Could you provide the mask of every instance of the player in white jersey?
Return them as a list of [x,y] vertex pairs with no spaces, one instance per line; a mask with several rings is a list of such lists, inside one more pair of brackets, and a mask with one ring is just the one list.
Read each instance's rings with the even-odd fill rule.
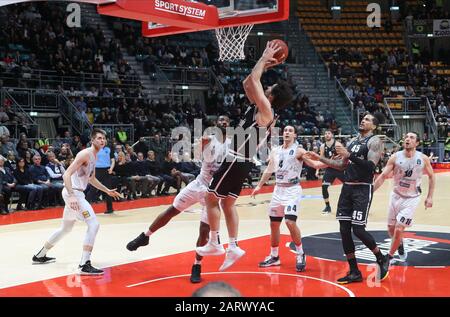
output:
[[[127,244],[128,251],[134,251],[138,248],[149,244],[149,237],[160,228],[164,226],[174,217],[187,209],[194,204],[199,203],[203,206],[201,216],[199,235],[197,242],[197,247],[203,246],[207,243],[209,235],[209,225],[207,213],[205,207],[205,198],[209,184],[213,175],[218,169],[227,155],[230,142],[226,137],[226,128],[229,127],[230,121],[228,116],[222,115],[218,118],[216,126],[220,129],[220,135],[214,135],[203,137],[201,142],[202,158],[202,165],[200,173],[194,181],[190,183],[176,196],[172,205],[165,211],[158,215],[151,225],[146,233],[142,232],[139,236]],[[196,257],[192,268],[190,280],[193,284],[201,282],[201,261],[203,257],[196,253]]]
[[325,167],[322,163],[308,159],[303,155],[307,152],[296,143],[297,135],[293,126],[286,126],[283,131],[283,145],[273,149],[270,155],[269,163],[252,195],[254,197],[259,193],[262,187],[270,178],[274,171],[276,178],[276,183],[268,211],[271,223],[271,252],[269,256],[258,265],[261,267],[280,266],[279,250],[280,228],[281,223],[284,217],[292,238],[295,244],[297,253],[296,258],[296,270],[300,272],[304,271],[306,267],[306,257],[303,250],[300,230],[296,222],[300,209],[300,204],[302,193],[302,189],[299,183],[304,162],[308,165],[316,169]]
[[421,143],[418,134],[414,132],[408,132],[404,138],[403,151],[399,151],[392,155],[382,173],[376,180],[374,186],[374,192],[381,186],[386,178],[393,172],[393,181],[394,185],[391,194],[388,212],[388,230],[389,234],[392,239],[391,246],[389,253],[389,260],[393,260],[394,254],[397,250],[401,261],[405,261],[407,256],[407,251],[402,240],[404,230],[412,225],[412,223],[415,211],[420,202],[421,187],[420,186],[423,173],[429,176],[429,182],[428,195],[425,201],[425,208],[431,208],[433,203],[433,196],[435,185],[435,176],[429,158],[415,148]]
[[121,195],[114,189],[109,189],[99,182],[95,176],[95,166],[98,152],[106,145],[106,132],[100,129],[94,129],[91,133],[91,146],[79,152],[76,156],[74,161],[69,167],[63,175],[64,187],[62,194],[65,204],[63,215],[61,228],[54,232],[51,236],[45,243],[43,247],[32,259],[34,264],[42,264],[54,262],[55,258],[45,256],[49,250],[68,233],[71,231],[77,219],[85,222],[88,228],[85,237],[81,261],[78,270],[78,274],[85,275],[99,275],[104,274],[102,270],[95,268],[91,265],[90,257],[99,227],[98,221],[91,205],[86,201],[84,193],[88,184],[90,184],[113,198],[118,199]]

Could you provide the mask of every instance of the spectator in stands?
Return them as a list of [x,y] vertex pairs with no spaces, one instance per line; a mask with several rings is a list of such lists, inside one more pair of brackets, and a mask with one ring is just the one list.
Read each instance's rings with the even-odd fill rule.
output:
[[16,184],[16,180],[15,180],[11,170],[4,166],[6,159],[2,156],[0,156],[0,214],[5,215],[9,214],[8,206],[10,202],[11,193],[14,189]]
[[130,180],[134,175],[134,169],[130,162],[126,162],[126,157],[124,152],[119,152],[117,161],[114,166],[114,173],[117,178],[119,183],[121,187],[125,187],[126,191],[125,195],[128,200],[135,199],[136,197],[136,182]]
[[449,112],[448,111],[447,107],[444,102],[445,101],[441,101],[441,102],[438,108],[438,115],[443,117],[447,117]]
[[47,152],[48,163],[46,166],[47,173],[49,174],[49,178],[52,185],[55,189],[56,194],[55,201],[60,205],[64,205],[61,194],[63,187],[64,189],[63,177],[65,170],[64,164],[57,160],[55,153],[51,151]]
[[165,182],[165,180],[163,176],[162,175],[162,166],[160,162],[156,161],[156,159],[155,152],[151,150],[147,152],[147,156],[146,160],[148,169],[150,174],[154,176],[158,177],[159,181],[156,192],[157,195],[160,195],[162,191],[163,186]]
[[162,195],[167,195],[170,187],[174,187],[178,194],[180,190],[182,182],[182,176],[181,172],[176,169],[176,164],[172,158],[172,152],[168,151],[165,156],[164,163],[163,161],[161,170],[162,172],[161,176],[164,180],[165,185],[162,191]]
[[450,153],[450,129],[447,133],[447,137],[444,144],[444,148],[445,154]]
[[155,153],[156,157],[157,162],[162,162],[164,159],[165,154],[168,149],[168,145],[166,140],[161,139],[161,132],[160,134],[159,132],[155,134],[153,139],[151,139],[149,147],[150,151],[151,150]]
[[17,169],[12,172],[17,182],[16,186],[16,190],[20,193],[20,198],[16,210],[20,210],[23,209],[22,204],[26,200],[25,208],[26,210],[42,209],[41,203],[43,198],[43,194],[44,192],[42,187],[33,183],[31,175],[27,166],[24,158],[19,158],[17,161]]
[[149,187],[143,191],[143,193],[144,197],[148,197],[152,196],[152,192],[157,186],[161,181],[161,179],[155,175],[152,175],[152,172],[150,166],[150,161],[144,159],[144,155],[141,151],[137,155],[137,161],[135,162],[137,175],[148,178],[149,183]]
[[0,107],[0,124],[4,124],[8,122],[9,122],[10,118],[9,117],[5,111],[5,108],[4,107]]
[[14,152],[10,151],[9,151],[7,155],[7,157],[4,166],[8,168],[12,171],[14,171],[15,170],[17,165],[16,160],[16,156],[15,158]]
[[124,145],[128,142],[128,136],[126,130],[125,132],[122,126],[120,126],[115,136],[117,141],[121,144]]
[[129,160],[134,162],[137,161],[137,155],[134,150],[129,144],[125,144],[125,150],[126,154],[129,159]]
[[443,162],[450,162],[450,153],[448,152],[446,152],[445,155]]
[[51,183],[49,175],[45,167],[41,165],[42,159],[40,155],[34,155],[32,161],[33,159],[33,165],[29,169],[33,182],[38,185],[43,189],[44,193],[44,205],[55,206],[56,204],[56,199],[61,193],[61,187],[57,185],[56,186]]
[[58,161],[62,162],[64,165],[65,169],[67,169],[72,162],[74,158],[69,145],[70,144],[64,143],[63,144],[58,155]]
[[179,157],[178,153],[172,153],[172,158],[175,163],[176,163],[175,168],[179,171],[181,172],[182,183],[183,182],[187,185],[192,181],[195,179],[196,175],[194,175],[195,172],[198,176],[199,171],[198,167],[194,164],[196,163],[191,162],[190,154],[188,152],[186,159],[188,161],[183,162]]
[[12,142],[10,142],[9,136],[5,135],[2,135],[0,138],[1,145],[0,152],[1,150],[0,154],[4,156],[8,156],[7,155],[10,151],[14,153],[15,156],[18,156],[17,151],[15,147]]
[[9,136],[10,136],[10,132],[8,128],[6,126],[2,125],[0,125],[0,137],[4,135]]

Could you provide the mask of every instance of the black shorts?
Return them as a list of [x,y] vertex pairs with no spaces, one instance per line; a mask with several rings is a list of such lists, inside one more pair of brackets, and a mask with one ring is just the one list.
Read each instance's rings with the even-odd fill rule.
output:
[[225,198],[229,196],[234,198],[238,198],[239,196],[244,182],[251,170],[253,165],[253,163],[247,161],[237,160],[230,161],[232,162],[227,161],[223,162],[219,168],[214,174],[209,186],[208,191],[214,193],[216,197],[221,198]]
[[370,184],[362,184],[354,185],[344,184],[339,198],[336,217],[337,220],[349,221],[353,224],[366,226],[370,207],[372,201],[373,193],[373,186]]
[[325,171],[323,178],[322,184],[325,185],[332,185],[336,178],[340,180],[342,182],[344,182],[344,172],[331,168],[327,168]]

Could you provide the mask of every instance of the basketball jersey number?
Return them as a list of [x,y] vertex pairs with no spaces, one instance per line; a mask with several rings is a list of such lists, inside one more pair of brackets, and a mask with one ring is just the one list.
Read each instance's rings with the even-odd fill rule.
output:
[[282,168],[283,166],[283,162],[285,161],[281,160],[280,160],[279,164],[279,168]]
[[358,145],[354,145],[351,150],[351,152],[356,153],[360,150],[361,145],[357,144]]
[[408,219],[404,217],[401,217],[400,222],[405,224],[409,226],[411,224],[412,220],[413,219],[409,219],[408,217]]
[[405,171],[404,177],[411,177],[413,173],[413,172],[412,168],[411,170]]
[[296,212],[296,205],[290,206],[291,205],[287,206],[287,212],[290,212],[291,210],[295,212]]
[[362,220],[363,216],[363,212],[361,211],[356,211],[356,209],[353,213],[352,218],[354,220],[362,221],[363,219]]

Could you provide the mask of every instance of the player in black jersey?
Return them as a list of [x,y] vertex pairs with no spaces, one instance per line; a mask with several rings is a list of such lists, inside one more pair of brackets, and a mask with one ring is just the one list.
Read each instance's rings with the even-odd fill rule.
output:
[[363,118],[359,127],[359,135],[351,141],[347,149],[341,145],[336,145],[336,152],[340,159],[330,159],[323,156],[319,157],[316,153],[309,152],[309,156],[313,159],[319,160],[329,166],[338,170],[343,170],[345,182],[340,195],[336,217],[339,221],[343,248],[351,270],[345,276],[337,280],[338,283],[343,284],[362,281],[362,275],[358,268],[357,261],[355,255],[355,247],[352,235],[352,230],[356,237],[362,241],[366,247],[370,249],[376,257],[376,260],[379,267],[379,272],[378,276],[380,281],[385,279],[388,275],[389,261],[387,256],[383,255],[371,234],[367,232],[365,228],[367,223],[369,210],[371,204],[373,192],[373,183],[375,168],[381,158],[383,153],[384,145],[381,139],[373,134],[379,123],[378,119],[369,113]]
[[[322,184],[322,192],[323,196],[326,206],[322,213],[325,214],[331,214],[331,209],[329,201],[329,196],[328,187],[332,185],[336,178],[344,182],[344,173],[333,168],[327,167],[324,174]],[[335,139],[332,130],[327,130],[324,135],[325,143],[321,145],[320,150],[320,155],[330,159],[336,155],[335,145],[337,141]]]
[[246,253],[237,246],[237,238],[239,221],[235,205],[235,201],[239,196],[244,181],[252,167],[253,158],[256,154],[258,144],[268,135],[268,128],[274,124],[274,112],[282,109],[292,101],[292,92],[286,82],[280,82],[264,90],[260,80],[263,72],[280,63],[273,56],[280,49],[278,45],[272,42],[268,42],[265,50],[249,76],[243,82],[244,89],[247,97],[252,105],[248,107],[241,121],[233,133],[226,133],[233,136],[233,141],[228,155],[225,161],[213,176],[205,199],[210,227],[210,234],[208,243],[204,246],[196,249],[197,253],[202,256],[213,255],[220,255],[226,253],[219,238],[220,216],[219,200],[221,200],[221,205],[225,216],[229,238],[229,244],[224,263],[220,268],[221,272],[233,264]]

